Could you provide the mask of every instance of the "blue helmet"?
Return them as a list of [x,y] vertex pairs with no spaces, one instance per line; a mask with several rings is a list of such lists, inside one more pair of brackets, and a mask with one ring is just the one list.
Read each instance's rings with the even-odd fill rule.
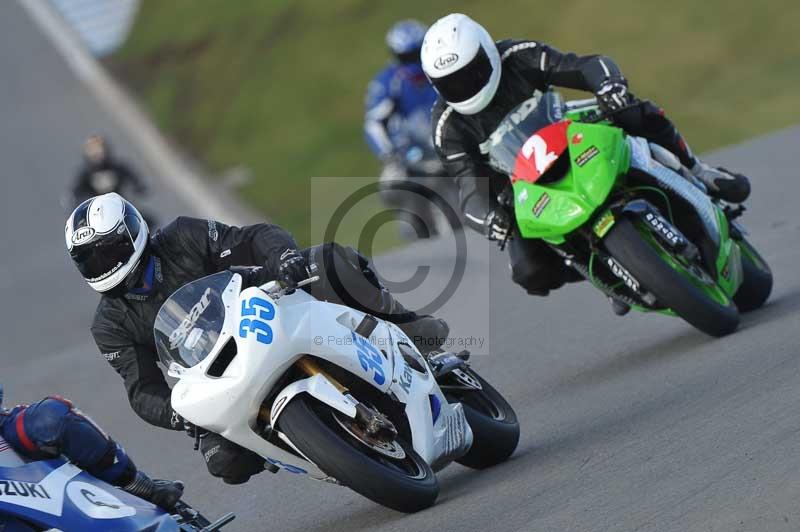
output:
[[426,26],[417,20],[410,19],[397,22],[390,28],[386,36],[386,42],[389,48],[392,52],[401,62],[406,63],[420,62],[419,55],[422,44],[427,28]]

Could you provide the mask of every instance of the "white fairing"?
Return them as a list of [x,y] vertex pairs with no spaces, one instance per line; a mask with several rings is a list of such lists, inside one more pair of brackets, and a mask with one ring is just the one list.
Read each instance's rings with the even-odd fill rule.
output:
[[[412,343],[395,325],[380,320],[369,341],[353,333],[365,315],[351,308],[317,300],[301,290],[274,300],[265,290],[250,287],[240,292],[241,277],[236,274],[222,295],[226,313],[221,334],[209,356],[191,369],[172,364],[169,374],[180,379],[172,391],[172,406],[184,418],[257,453],[272,463],[294,473],[307,473],[314,478],[324,479],[328,476],[310,462],[269,442],[254,431],[259,410],[265,398],[272,392],[275,397],[271,405],[270,422],[278,430],[284,407],[298,394],[307,393],[349,417],[355,417],[355,398],[343,394],[321,374],[276,387],[278,381],[294,363],[307,354],[326,360],[363,379],[381,392],[393,394],[405,407],[412,433],[414,449],[427,461],[436,466],[443,465],[467,450],[472,440],[472,433],[465,419],[461,405],[449,405],[432,376],[409,369],[398,347],[398,342]],[[272,333],[271,342],[263,343],[253,334],[241,335],[242,311],[252,298],[259,298],[274,305],[275,311],[269,322]],[[237,354],[219,378],[210,376],[207,372],[219,353],[232,336],[236,342]],[[440,402],[441,412],[434,423],[432,417],[432,401]],[[422,364],[425,360],[411,347]],[[282,439],[291,444],[285,435],[279,434]]]
[[458,113],[466,115],[476,114],[486,108],[495,96],[501,78],[502,62],[495,43],[486,29],[466,15],[455,13],[441,18],[432,25],[426,34],[421,51],[421,58],[424,71],[429,78],[441,78],[460,70],[474,58],[481,47],[486,51],[493,69],[489,81],[476,95],[462,102],[446,102]]

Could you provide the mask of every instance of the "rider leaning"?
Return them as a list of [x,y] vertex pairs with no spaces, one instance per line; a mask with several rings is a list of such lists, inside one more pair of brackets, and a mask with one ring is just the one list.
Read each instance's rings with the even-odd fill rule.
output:
[[[353,249],[330,243],[299,250],[291,235],[279,226],[264,223],[243,227],[233,227],[215,221],[180,217],[151,236],[146,223],[134,206],[115,193],[89,199],[77,207],[65,224],[65,239],[70,256],[90,287],[102,294],[91,330],[102,355],[123,378],[131,407],[142,419],[153,425],[174,430],[198,430],[185,422],[171,407],[170,390],[158,365],[153,332],[154,321],[163,302],[177,289],[194,280],[235,266],[252,266],[240,269],[247,285],[259,285],[276,278],[291,287],[312,275],[318,275],[320,280],[303,288],[315,297],[350,306],[396,323],[422,349],[441,345],[449,331],[445,321],[406,310],[380,283],[365,257]],[[264,470],[264,459],[216,434],[207,434],[202,440],[201,449],[210,473],[229,483],[243,483],[252,475]]]
[[[650,103],[638,101],[628,89],[627,82],[611,58],[599,55],[580,56],[562,52],[546,44],[525,40],[494,41],[483,27],[463,14],[451,14],[437,21],[426,34],[422,51],[423,68],[440,95],[433,112],[433,133],[435,145],[449,175],[456,177],[461,190],[461,206],[468,224],[491,239],[504,240],[512,229],[509,214],[498,204],[497,195],[508,179],[490,169],[479,147],[496,128],[509,111],[532,96],[535,90],[545,91],[552,85],[593,92],[602,111],[613,112],[629,107],[613,115],[614,122],[631,134],[643,137],[668,149],[707,186],[710,194],[730,202],[742,202],[749,196],[750,186],[746,177],[707,165],[695,157],[675,127],[665,116],[663,110]],[[513,238],[509,241],[509,253],[513,280],[535,295],[545,295],[567,282],[579,279],[548,246],[538,240]]]
[[369,83],[366,96],[366,110],[364,120],[364,132],[368,144],[376,156],[380,158],[384,165],[382,176],[391,179],[401,178],[407,174],[402,154],[397,151],[406,141],[408,123],[418,120],[427,126],[430,122],[430,113],[437,96],[421,67],[420,50],[427,27],[416,20],[404,20],[394,24],[389,30],[386,36],[386,42],[394,58],[393,62],[388,65]]
[[137,468],[123,448],[107,435],[89,418],[76,409],[70,401],[54,395],[31,405],[19,405],[10,410],[2,408],[3,389],[0,385],[0,452],[7,451],[8,446],[21,455],[31,460],[43,460],[55,458],[62,455],[78,467],[100,479],[168,510],[172,509],[183,493],[183,485],[179,482],[151,479]]

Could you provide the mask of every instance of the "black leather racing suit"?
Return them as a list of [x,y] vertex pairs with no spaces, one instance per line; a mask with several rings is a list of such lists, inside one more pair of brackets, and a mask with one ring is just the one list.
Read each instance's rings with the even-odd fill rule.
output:
[[[571,53],[563,53],[548,45],[534,42],[505,40],[496,43],[502,60],[501,78],[495,97],[485,109],[474,115],[460,115],[440,98],[434,106],[432,122],[435,146],[448,174],[454,176],[460,188],[462,209],[467,224],[482,233],[484,220],[489,212],[498,208],[497,194],[508,184],[508,177],[492,171],[479,147],[512,109],[532,96],[535,90],[546,91],[551,85],[596,93],[605,81],[624,79],[619,69],[611,58],[598,55],[581,56]],[[568,269],[551,249],[538,240],[512,238],[508,245],[513,279],[532,294],[543,295],[567,282],[580,279],[575,273]],[[683,164],[691,167],[695,160],[676,128],[655,105],[645,102],[615,116],[616,123],[631,134],[641,136],[666,148],[678,156]]]
[[[297,248],[291,234],[276,225],[260,224],[244,227],[233,227],[214,221],[180,217],[156,233],[151,239],[142,261],[152,262],[152,285],[146,293],[129,293],[121,297],[102,296],[91,329],[101,354],[123,378],[129,401],[134,411],[149,424],[173,430],[184,430],[183,420],[171,407],[170,390],[158,365],[153,332],[154,321],[163,302],[177,289],[194,280],[236,266],[259,266],[241,271],[246,285],[259,285],[276,277],[280,256],[285,250]],[[422,322],[416,314],[403,308],[380,283],[367,260],[353,249],[329,243],[301,250],[309,269],[321,279],[305,288],[315,297],[350,306],[396,323],[413,338],[409,330]],[[202,440],[201,449],[210,473],[230,483],[244,482],[252,475],[264,469],[263,459],[215,434],[210,434]]]
[[[169,387],[158,365],[153,333],[155,317],[164,301],[176,290],[189,282],[236,265],[263,266],[270,256],[296,246],[294,239],[283,229],[274,225],[262,224],[239,228],[215,222],[181,217],[157,232],[151,239],[148,249],[154,260],[153,286],[148,294],[128,294],[118,298],[103,296],[98,306],[91,329],[93,336],[102,355],[122,377],[131,407],[145,421],[153,425],[174,430],[184,430],[183,422],[171,407]],[[202,441],[202,450],[211,474],[232,481],[242,481],[263,468],[263,460],[216,435],[209,435]]]

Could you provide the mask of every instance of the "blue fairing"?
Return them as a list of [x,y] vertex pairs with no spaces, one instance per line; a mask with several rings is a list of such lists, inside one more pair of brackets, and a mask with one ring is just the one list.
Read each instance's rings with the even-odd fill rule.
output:
[[0,467],[0,524],[8,523],[6,530],[28,531],[22,525],[14,522],[14,518],[31,523],[44,529],[55,528],[67,531],[96,532],[129,532],[145,530],[155,532],[176,532],[180,529],[171,516],[159,508],[95,478],[62,459],[32,462],[18,467]]

